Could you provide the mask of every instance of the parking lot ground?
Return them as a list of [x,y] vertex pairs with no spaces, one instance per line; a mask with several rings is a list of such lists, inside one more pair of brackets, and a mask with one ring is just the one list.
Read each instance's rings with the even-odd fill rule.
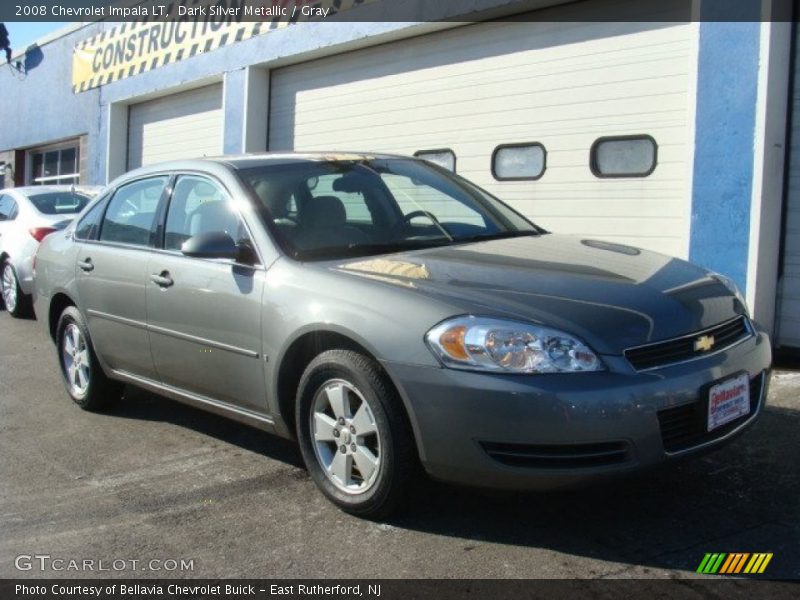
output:
[[[759,423],[731,445],[705,457],[600,487],[558,493],[493,495],[431,483],[422,487],[413,508],[386,524],[370,522],[344,515],[322,498],[306,474],[294,444],[129,387],[121,404],[107,415],[82,412],[68,399],[58,375],[54,347],[36,322],[12,319],[3,311],[0,320],[0,577],[339,577],[570,578],[691,577],[706,552],[773,552],[767,575],[798,579],[800,570],[800,373],[779,370],[774,376],[768,404]],[[119,572],[17,571],[16,556],[46,553],[54,558],[141,561]],[[193,560],[191,572],[146,570],[150,560]]]

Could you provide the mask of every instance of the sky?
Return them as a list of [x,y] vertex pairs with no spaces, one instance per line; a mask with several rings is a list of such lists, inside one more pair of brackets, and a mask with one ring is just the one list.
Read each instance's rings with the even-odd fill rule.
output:
[[68,22],[6,22],[5,25],[8,30],[12,49],[15,54],[25,49],[39,38],[46,34],[68,25]]

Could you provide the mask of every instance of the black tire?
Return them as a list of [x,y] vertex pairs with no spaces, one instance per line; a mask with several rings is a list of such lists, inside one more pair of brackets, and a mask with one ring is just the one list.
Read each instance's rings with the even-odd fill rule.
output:
[[[13,308],[8,306],[3,302],[8,313],[15,318],[30,318],[33,314],[32,299],[30,295],[25,295],[22,291],[14,268],[8,258],[0,266],[0,287],[5,288],[5,279],[3,276],[7,267],[12,274],[16,297],[16,303]],[[0,294],[1,301],[5,294]]]
[[[377,519],[385,518],[398,509],[407,494],[413,489],[420,471],[419,462],[410,425],[396,390],[375,361],[359,353],[346,350],[330,350],[318,355],[306,368],[301,378],[297,393],[296,412],[297,435],[304,461],[313,480],[327,498],[344,511],[364,518]],[[358,401],[366,402],[371,413],[380,443],[380,462],[371,484],[364,492],[349,493],[339,488],[329,477],[316,449],[311,421],[312,409],[316,399],[331,382],[345,382],[357,389]],[[334,449],[340,441],[334,441]]]
[[[110,379],[105,375],[94,351],[90,336],[83,317],[76,307],[70,306],[63,311],[58,321],[56,333],[56,343],[59,364],[66,389],[73,401],[84,410],[93,411],[99,411],[109,407],[121,398],[124,387],[122,383]],[[82,338],[85,342],[84,346],[88,357],[88,383],[82,392],[78,391],[70,382],[64,353],[66,340],[65,334],[69,331],[71,326],[77,327]]]

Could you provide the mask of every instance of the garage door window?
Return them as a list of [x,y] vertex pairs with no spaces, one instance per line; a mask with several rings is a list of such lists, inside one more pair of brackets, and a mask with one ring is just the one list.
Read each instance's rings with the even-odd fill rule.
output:
[[140,180],[120,187],[110,202],[103,221],[100,234],[100,241],[113,242],[141,246],[150,246],[151,237],[160,200],[163,190],[167,182],[167,176]]
[[655,170],[657,158],[657,146],[655,140],[649,135],[605,137],[595,141],[591,149],[590,160],[592,172],[598,177],[604,178],[623,177],[646,177]]
[[439,149],[435,150],[422,150],[415,152],[414,156],[444,168],[452,172],[456,172],[456,157],[453,151],[449,149]]
[[492,157],[492,174],[496,180],[535,180],[541,178],[545,171],[546,159],[546,152],[544,146],[539,143],[525,143],[523,144],[508,144],[498,146],[494,151]]

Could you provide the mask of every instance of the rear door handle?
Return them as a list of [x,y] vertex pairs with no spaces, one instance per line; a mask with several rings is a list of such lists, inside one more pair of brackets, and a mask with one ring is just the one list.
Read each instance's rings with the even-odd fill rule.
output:
[[174,282],[170,275],[168,271],[164,271],[159,274],[153,274],[150,276],[151,280],[162,288],[166,288],[172,286]]
[[78,265],[83,271],[88,272],[92,271],[94,268],[91,258],[88,258],[84,260],[86,261],[80,261],[77,263]]

